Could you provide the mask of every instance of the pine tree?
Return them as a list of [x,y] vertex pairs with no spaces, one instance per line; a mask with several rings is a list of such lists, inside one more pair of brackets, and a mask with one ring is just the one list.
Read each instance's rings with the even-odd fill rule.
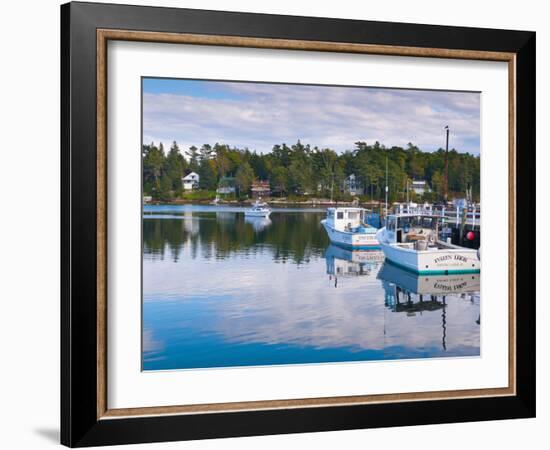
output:
[[199,154],[198,150],[196,146],[191,146],[188,151],[184,152],[189,158],[189,162],[188,169],[193,172],[197,172],[198,170]]

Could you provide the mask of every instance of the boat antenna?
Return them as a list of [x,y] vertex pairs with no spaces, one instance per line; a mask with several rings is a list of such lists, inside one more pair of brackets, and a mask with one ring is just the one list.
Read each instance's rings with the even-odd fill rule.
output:
[[386,172],[385,199],[385,218],[387,218],[388,212],[388,159],[386,154]]
[[449,135],[449,126],[447,125],[445,126],[446,134],[446,140],[445,161],[445,174],[444,179],[445,177],[444,184],[444,198],[445,204],[447,204],[448,196],[448,157]]
[[406,195],[407,209],[407,213],[409,213],[409,178],[407,174],[406,179]]

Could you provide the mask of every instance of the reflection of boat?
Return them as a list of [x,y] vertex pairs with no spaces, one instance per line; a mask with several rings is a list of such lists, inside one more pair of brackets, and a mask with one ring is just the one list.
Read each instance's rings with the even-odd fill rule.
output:
[[376,236],[376,229],[365,222],[366,210],[362,208],[328,208],[326,217],[321,222],[327,232],[329,238],[332,243],[346,248],[355,249],[371,249],[379,246]]
[[374,279],[379,268],[384,259],[383,252],[375,250],[351,251],[335,245],[330,245],[326,250],[325,254],[327,270],[327,273],[336,277],[365,276],[370,276]]
[[[415,274],[394,265],[387,261],[377,275],[381,279],[385,292],[385,306],[393,312],[398,313],[405,313],[406,317],[415,317],[417,313],[421,316],[436,311],[440,311],[441,317],[441,343],[443,350],[447,351],[447,311],[448,307],[447,298],[452,297],[469,298],[469,302],[479,305],[480,273],[462,274],[432,275]],[[480,325],[480,318],[479,313],[475,321],[476,325]]]
[[462,247],[439,240],[438,230],[441,217],[427,214],[395,214],[388,216],[385,227],[377,231],[377,237],[387,259],[404,268],[422,274],[480,273],[480,261],[477,256],[477,250]]
[[252,206],[250,209],[245,210],[245,216],[250,217],[259,217],[268,218],[271,213],[271,210],[265,202],[262,202],[258,199]]
[[272,222],[268,217],[246,216],[245,217],[245,222],[251,225],[256,233],[262,231],[268,227],[272,224]]
[[385,293],[385,305],[395,312],[405,312],[410,315],[418,312],[442,309],[445,311],[446,303],[446,297],[451,296],[469,297],[473,303],[480,289],[480,274],[422,275],[412,273],[390,263],[386,262],[379,272],[377,277],[382,280]]
[[480,288],[480,273],[466,274],[434,275],[421,275],[412,273],[397,266],[391,263],[385,263],[378,274],[378,278],[384,281],[399,286],[401,290],[415,294],[426,295],[444,295],[479,292]]

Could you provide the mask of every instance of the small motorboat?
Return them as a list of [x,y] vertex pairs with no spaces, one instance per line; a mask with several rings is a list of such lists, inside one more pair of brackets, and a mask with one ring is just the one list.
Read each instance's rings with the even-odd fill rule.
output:
[[271,210],[265,202],[261,202],[261,199],[258,199],[252,206],[252,207],[244,211],[245,217],[255,217],[268,218],[271,213]]

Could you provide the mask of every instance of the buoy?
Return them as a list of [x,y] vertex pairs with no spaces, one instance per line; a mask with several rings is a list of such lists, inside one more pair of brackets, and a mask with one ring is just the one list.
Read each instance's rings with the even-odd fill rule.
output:
[[470,241],[473,241],[475,237],[475,233],[473,231],[469,231],[466,235],[466,239]]

